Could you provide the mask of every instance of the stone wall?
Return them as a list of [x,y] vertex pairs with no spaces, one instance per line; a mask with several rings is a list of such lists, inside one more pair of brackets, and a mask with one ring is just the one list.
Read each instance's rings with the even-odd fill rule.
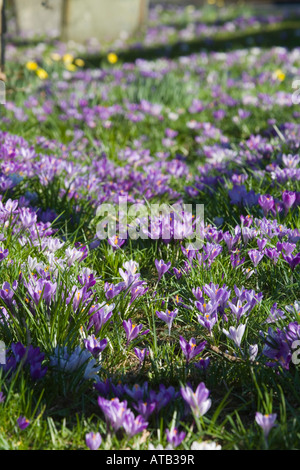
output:
[[60,37],[64,40],[72,40],[76,42],[84,42],[88,39],[94,37],[100,40],[112,40],[118,38],[122,32],[129,34],[134,33],[147,19],[149,0],[37,0],[14,0],[14,5],[17,21],[18,31],[23,36],[38,36],[46,34],[52,34]]
[[148,0],[83,0],[66,0],[65,4],[63,32],[63,39],[67,40],[71,39],[77,42],[83,42],[92,37],[98,38],[100,40],[112,40],[119,37],[120,33],[131,34],[135,32],[146,22],[148,10]]
[[44,2],[44,6],[42,0],[14,0],[14,5],[17,21],[17,25],[19,33],[25,36],[39,35],[51,33],[58,35],[60,34],[62,19],[63,0],[50,0]]

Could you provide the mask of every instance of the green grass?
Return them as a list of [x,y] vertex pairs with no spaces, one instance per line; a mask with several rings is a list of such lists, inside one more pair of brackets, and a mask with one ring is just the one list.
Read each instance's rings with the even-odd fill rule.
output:
[[[65,250],[80,242],[88,246],[94,240],[97,221],[95,214],[98,187],[107,183],[117,184],[123,179],[130,184],[133,173],[138,171],[151,190],[154,184],[150,178],[151,166],[131,164],[121,153],[126,147],[148,150],[157,168],[162,160],[156,152],[168,151],[167,166],[161,169],[162,176],[168,175],[168,188],[179,193],[186,203],[205,204],[205,222],[213,224],[216,217],[223,217],[222,229],[233,233],[242,213],[246,217],[250,209],[231,204],[228,191],[233,186],[228,177],[214,187],[207,185],[193,198],[188,195],[184,187],[196,185],[200,167],[206,162],[205,146],[220,145],[221,138],[227,137],[232,150],[240,153],[241,145],[254,134],[265,135],[272,147],[272,152],[259,160],[261,170],[284,153],[296,153],[293,143],[277,134],[270,138],[264,132],[271,128],[267,120],[275,118],[278,126],[286,122],[298,123],[293,114],[299,108],[274,104],[270,109],[249,105],[251,116],[238,123],[233,122],[245,91],[241,87],[248,60],[235,61],[231,66],[213,57],[212,51],[227,51],[258,45],[262,46],[263,63],[246,69],[257,85],[249,94],[274,94],[281,91],[291,93],[292,72],[281,82],[269,79],[258,80],[263,71],[271,76],[276,70],[285,68],[284,60],[273,56],[267,61],[268,47],[279,45],[290,48],[297,45],[295,32],[300,28],[297,20],[231,34],[218,33],[210,44],[201,39],[189,42],[186,53],[175,42],[168,54],[174,61],[154,60],[166,56],[161,46],[137,50],[129,49],[119,53],[119,61],[114,68],[108,65],[105,53],[100,57],[86,57],[86,68],[100,66],[107,71],[104,78],[82,82],[72,74],[65,92],[60,90],[57,82],[64,80],[64,65],[47,60],[53,48],[50,44],[39,63],[49,72],[49,82],[42,82],[24,67],[23,48],[19,49],[19,63],[7,62],[7,99],[23,110],[28,120],[20,120],[8,109],[0,111],[9,120],[1,122],[1,130],[23,137],[37,150],[36,163],[46,155],[54,157],[53,164],[60,159],[78,164],[84,177],[92,172],[93,164],[107,160],[126,173],[120,179],[113,172],[95,189],[77,183],[66,171],[58,173],[45,185],[38,174],[26,177],[2,195],[4,200],[17,199],[29,193],[34,195],[34,206],[44,211],[51,208],[57,215],[51,226],[56,230],[55,236],[65,241],[65,246],[56,252],[57,258],[51,269],[57,268],[57,276],[49,276],[59,284],[51,308],[43,300],[34,305],[27,300],[28,292],[19,275],[28,280],[32,275],[28,262],[30,256],[47,265],[49,258],[41,244],[33,245],[30,233],[23,231],[29,242],[23,246],[18,241],[20,234],[12,222],[1,228],[10,257],[0,264],[0,284],[18,279],[19,285],[15,299],[19,308],[12,306],[8,321],[0,324],[1,339],[8,345],[18,341],[41,349],[49,369],[41,381],[32,380],[27,366],[21,365],[13,375],[1,373],[0,384],[5,400],[0,406],[0,449],[86,449],[85,434],[92,431],[101,433],[103,440],[101,449],[147,449],[150,443],[167,445],[165,430],[173,424],[186,431],[187,436],[181,448],[189,449],[193,441],[214,440],[225,449],[298,449],[300,433],[299,406],[299,368],[291,364],[289,371],[279,368],[279,373],[265,365],[260,330],[267,331],[266,320],[274,303],[281,309],[299,299],[299,266],[293,274],[282,257],[276,266],[266,256],[249,279],[240,268],[233,270],[226,245],[222,242],[223,250],[208,270],[198,263],[178,281],[170,272],[158,283],[154,259],[171,261],[172,267],[183,268],[185,259],[178,241],[166,244],[158,240],[131,240],[121,249],[116,251],[104,241],[81,263],[76,261],[64,269],[59,266],[59,258],[65,257]],[[97,335],[98,339],[106,338],[109,344],[102,354],[99,378],[130,386],[148,381],[150,389],[157,391],[161,383],[178,389],[189,382],[195,388],[202,380],[210,391],[213,407],[199,420],[184,412],[182,400],[177,399],[150,417],[148,430],[130,439],[120,431],[111,433],[96,402],[99,395],[91,379],[83,380],[84,367],[71,373],[61,371],[50,362],[56,347],[66,346],[70,352],[78,345],[83,346],[82,335],[89,334],[87,326],[93,301],[108,303],[104,291],[105,282],[121,282],[119,270],[128,259],[138,262],[141,278],[147,282],[148,293],[130,304],[128,297],[116,296],[114,314]],[[234,296],[234,286],[263,293],[263,300],[251,311],[241,349],[245,353],[252,344],[259,344],[259,353],[253,364],[221,331],[234,324],[230,316],[229,324],[220,319],[211,336],[199,323],[191,289],[211,283],[228,286]],[[126,112],[110,116],[111,127],[105,127],[98,117],[93,125],[83,119],[70,116],[64,121],[60,116],[72,108],[83,111],[76,101],[78,96],[86,99],[88,108],[119,105],[126,110],[126,102],[139,105],[142,100],[162,105],[162,120],[148,114],[139,122],[129,121]],[[259,179],[245,161],[235,158],[226,163],[226,170],[243,171],[248,177],[244,184],[247,190],[281,199],[283,190],[300,191],[300,181],[277,182],[267,173]],[[74,285],[79,289],[78,276],[83,267],[89,267],[98,277],[93,298],[76,309],[67,298]],[[212,360],[207,371],[201,371],[192,363],[187,365],[179,345],[179,336],[208,342],[202,357]],[[137,58],[150,59],[154,70],[165,68],[165,73],[156,77],[146,77],[134,66],[133,77],[126,75],[116,83],[114,73],[123,70],[123,63]],[[277,424],[266,443],[254,419],[256,411],[268,414],[277,413]],[[192,119],[204,123],[212,123],[223,134],[199,143],[194,138],[203,136],[204,132],[190,129],[187,125]],[[138,337],[127,346],[122,321],[130,319],[150,330],[147,335]],[[53,109],[42,122],[24,103],[34,96],[41,107],[47,99],[52,102]],[[167,326],[156,315],[155,311],[179,309],[169,337]],[[300,229],[298,208],[284,217],[279,214],[274,219],[288,227]],[[213,86],[238,101],[236,106],[227,105],[214,96],[207,79],[213,73]],[[167,171],[174,161],[182,161],[188,166],[189,176],[170,176]],[[258,247],[255,239],[240,247],[240,256],[245,258],[244,269],[253,267],[247,252]],[[180,132],[171,148],[166,148],[162,143],[167,127]],[[199,56],[189,67],[177,57],[204,50],[208,62]],[[149,356],[141,367],[134,354],[134,347],[149,348]],[[151,202],[173,202],[177,199],[167,193],[153,195]],[[193,114],[188,111],[195,98],[206,104],[204,111]],[[30,425],[22,432],[15,422],[20,415],[30,419]],[[36,142],[37,135],[56,142],[48,150]],[[226,118],[216,122],[212,113],[220,108],[226,110]],[[298,319],[288,312],[287,319],[277,323],[280,328]],[[145,198],[138,186],[129,189],[134,198]],[[257,204],[250,210],[253,217],[262,218],[261,208]],[[74,129],[83,130],[83,137],[74,142]],[[269,239],[268,246],[275,246],[279,238]],[[218,176],[221,170],[212,168],[210,176]],[[170,112],[179,114],[175,122],[170,117]],[[289,33],[285,42],[279,34],[284,32]],[[228,87],[228,79],[237,80],[234,85]],[[186,18],[181,17],[177,26],[185,24]],[[167,23],[173,19],[167,15],[162,18]],[[250,155],[257,156],[257,151],[249,148]],[[131,409],[133,400],[125,395]],[[142,147],[135,141],[143,138]],[[177,296],[183,300],[178,306]]]

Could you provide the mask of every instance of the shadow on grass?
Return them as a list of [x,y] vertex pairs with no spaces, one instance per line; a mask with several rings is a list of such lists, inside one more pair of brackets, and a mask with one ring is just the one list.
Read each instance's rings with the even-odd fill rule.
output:
[[[118,53],[120,60],[127,62],[132,62],[139,58],[149,60],[165,57],[170,58],[174,58],[204,51],[214,51],[218,52],[256,47],[270,48],[277,46],[284,47],[288,49],[292,49],[299,46],[299,42],[300,20],[292,22],[283,23],[275,27],[271,26],[265,28],[259,31],[254,30],[232,34],[220,35],[213,38],[203,38],[185,42],[179,41],[169,45],[157,45],[145,48],[141,46],[136,46]],[[86,63],[86,67],[99,67],[102,61],[107,59],[105,55],[83,55],[82,57]]]

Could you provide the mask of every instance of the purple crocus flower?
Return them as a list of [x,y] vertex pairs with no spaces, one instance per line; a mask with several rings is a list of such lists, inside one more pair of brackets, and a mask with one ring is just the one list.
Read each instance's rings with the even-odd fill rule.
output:
[[279,365],[288,370],[289,368],[289,364],[292,358],[292,352],[285,333],[278,328],[275,332],[272,328],[269,328],[265,339],[265,343],[262,353],[272,361],[266,364],[271,367],[276,367]]
[[108,243],[112,246],[114,250],[118,249],[122,246],[123,246],[126,241],[126,239],[123,239],[116,235],[113,236],[107,239]]
[[233,268],[237,268],[243,264],[244,264],[245,260],[245,257],[241,258],[240,258],[239,254],[236,254],[232,253],[231,256],[231,263]]
[[156,410],[155,410],[157,413],[163,408],[167,406],[169,402],[176,398],[176,393],[174,387],[171,386],[167,388],[162,384],[160,384],[159,388],[159,392],[156,392],[152,390],[150,390],[149,395],[150,401],[156,403]]
[[149,288],[144,285],[141,284],[137,286],[135,285],[131,290],[131,297],[129,305],[131,305],[137,298],[142,296],[147,292]]
[[[297,322],[292,322],[285,328],[286,338],[292,347],[293,347],[292,343],[295,341],[300,339],[300,324],[296,321]],[[296,303],[295,301],[295,303],[294,306]]]
[[140,273],[135,273],[132,268],[127,271],[120,268],[119,271],[120,274],[123,279],[123,283],[124,289],[126,289],[130,287],[132,288],[142,285],[143,281],[139,281],[140,275]]
[[238,109],[238,115],[241,120],[247,119],[251,114],[251,112],[244,109]]
[[37,215],[29,209],[27,208],[21,208],[19,211],[19,213],[20,221],[24,228],[28,228],[34,225],[37,221]]
[[281,310],[277,308],[277,303],[274,303],[270,310],[270,314],[268,318],[266,319],[266,323],[273,323],[280,319],[285,319],[286,317],[285,313]]
[[104,339],[100,341],[96,338],[94,334],[91,334],[93,335],[87,337],[84,341],[85,346],[88,351],[95,357],[99,356],[104,349],[105,349],[107,345],[107,341],[104,337]]
[[127,401],[120,402],[118,398],[114,398],[110,400],[108,400],[102,397],[98,397],[98,404],[104,414],[107,421],[112,427],[115,432],[122,427],[126,413],[131,410],[127,410]]
[[255,420],[259,426],[263,429],[265,439],[267,439],[269,433],[271,429],[275,426],[275,422],[277,417],[277,413],[271,414],[267,414],[263,415],[262,413],[256,411]]
[[[247,215],[247,216],[240,215],[240,217],[241,223],[243,227],[250,227],[252,225],[253,221],[253,219],[251,215]],[[247,175],[245,175],[242,175],[243,177]],[[246,180],[249,177],[247,176]]]
[[97,433],[91,432],[86,434],[85,439],[87,447],[91,450],[96,450],[100,447],[102,440],[100,433]]
[[206,246],[203,246],[203,250],[205,253],[204,258],[203,256],[204,261],[208,261],[210,265],[215,258],[220,254],[223,249],[223,248],[221,245],[217,244],[207,243]]
[[274,264],[276,264],[280,255],[276,249],[277,248],[266,248],[264,253],[265,253],[266,256],[272,260],[273,260]]
[[91,308],[89,312],[91,315],[94,311],[95,313],[90,317],[88,327],[89,330],[92,326],[94,326],[96,335],[99,331],[100,331],[104,324],[111,318],[115,304],[108,305],[102,305],[97,304]]
[[194,364],[196,368],[197,368],[201,371],[206,371],[210,363],[210,358],[201,359],[203,358],[201,358],[198,363],[196,363]]
[[284,164],[287,168],[297,168],[297,166],[300,160],[300,155],[290,155],[292,154],[287,155],[283,154],[285,155],[282,155],[282,160]]
[[221,120],[225,117],[226,113],[225,110],[221,109],[217,109],[219,110],[213,112],[213,116],[215,120]]
[[180,389],[181,394],[184,400],[188,403],[196,417],[202,416],[210,409],[211,405],[211,399],[208,398],[210,392],[202,381],[198,386],[195,392],[193,391],[191,387],[187,386]]
[[47,367],[42,367],[42,363],[45,357],[43,353],[41,353],[39,348],[34,348],[31,344],[27,349],[23,344],[19,342],[17,343],[12,343],[11,348],[12,354],[7,356],[7,361],[5,365],[5,371],[14,371],[16,368],[18,363],[22,362],[24,367],[28,365],[30,369],[30,375],[33,380],[40,379],[45,375],[47,371]]
[[146,401],[140,401],[136,404],[132,404],[133,407],[146,421],[154,411],[156,407],[156,402]]
[[145,359],[145,357],[149,355],[149,350],[146,348],[142,349],[142,350],[136,347],[135,349],[134,347],[134,352],[140,362],[140,365],[142,365]]
[[146,380],[141,387],[139,384],[135,384],[131,390],[129,387],[130,386],[125,385],[124,388],[125,393],[130,396],[133,400],[137,401],[142,400],[148,395],[148,383]]
[[257,242],[257,244],[260,252],[261,250],[261,253],[264,249],[267,243],[267,239],[266,238],[260,239],[258,237]]
[[186,433],[182,431],[182,432],[179,433],[177,428],[175,428],[170,431],[171,430],[166,429],[166,434],[168,443],[172,445],[173,448],[175,448],[179,446],[185,438],[186,437]]
[[236,316],[238,323],[240,319],[251,307],[252,306],[248,303],[247,302],[244,306],[242,303],[240,299],[238,299],[236,303],[236,305],[231,302],[228,302],[228,306],[229,306],[232,312],[232,313]]
[[103,382],[99,380],[99,378],[96,379],[98,380],[94,383],[94,387],[101,395],[107,397],[110,392],[111,387],[111,383],[109,379],[104,379],[104,381]]
[[114,395],[119,398],[123,396],[125,392],[124,389],[124,387],[121,382],[115,385],[115,384],[111,382],[111,390]]
[[255,249],[253,249],[248,251],[248,254],[255,267],[257,267],[257,266],[262,259],[264,255],[264,254],[259,251]]
[[[185,260],[183,264],[184,264],[183,271],[186,274],[190,272],[191,270],[191,266],[189,262]],[[201,261],[198,262],[201,264]],[[199,254],[198,255],[199,257]]]
[[265,218],[266,217],[269,211],[273,209],[275,204],[274,201],[273,197],[271,195],[267,194],[268,195],[261,195],[258,200],[258,204],[262,207]]
[[36,281],[32,279],[26,285],[28,292],[37,306],[41,298],[49,305],[54,298],[56,291],[57,287],[57,283],[52,283],[43,279],[39,279]]
[[292,254],[296,247],[296,244],[294,243],[282,242],[284,243],[278,242],[276,245],[277,250],[280,252],[284,252],[284,254],[288,256]]
[[228,194],[230,198],[232,204],[241,204],[243,200],[243,196],[244,198],[247,194],[247,191],[244,185],[234,185],[232,189],[228,191]]
[[[217,310],[219,305],[218,300],[219,298],[217,293],[212,293],[207,295],[211,295],[211,299],[212,300],[208,301],[203,297],[199,299],[201,300],[194,302],[196,307],[201,313],[203,315],[206,317],[213,315]],[[207,286],[203,288],[207,294],[207,290],[205,290]],[[222,297],[222,292],[220,292],[220,297]]]
[[177,280],[181,278],[183,273],[182,272],[179,268],[179,271],[178,269],[174,267],[173,270],[173,271],[175,275]]
[[169,270],[171,266],[171,262],[166,263],[162,260],[158,261],[156,258],[155,263],[155,265],[158,272],[158,281],[160,281],[160,280],[165,273]]
[[225,242],[229,251],[233,251],[232,250],[234,246],[237,242],[239,238],[239,236],[237,236],[233,237],[228,231],[223,234],[223,239]]
[[218,303],[220,307],[221,306],[225,306],[226,303],[230,296],[231,291],[227,288],[225,284],[221,287],[220,288],[218,284],[209,283],[211,284],[208,284],[204,285],[203,289],[205,293],[209,296],[212,301]]
[[95,285],[98,278],[95,278],[93,273],[86,269],[85,271],[83,270],[81,274],[77,276],[78,280],[82,286],[84,286],[88,289],[89,289]]
[[112,284],[106,282],[104,285],[104,289],[105,295],[107,299],[111,299],[120,294],[121,291],[124,290],[124,283],[122,283],[122,282],[116,285]]
[[5,397],[3,393],[4,392],[0,392],[0,403],[3,403],[5,401]]
[[202,305],[203,315],[198,315],[197,319],[200,324],[211,332],[214,326],[217,322],[218,320],[218,316],[216,311],[217,305],[215,305],[213,309],[211,305],[207,305],[212,303],[204,304],[206,303],[201,304],[200,302],[195,302],[196,307],[201,311],[201,305]]
[[[138,325],[133,324],[130,318],[128,321],[124,320],[123,322],[123,326],[126,334],[127,340],[126,346],[127,344],[127,347],[129,343],[139,335],[144,326],[142,324]],[[147,334],[150,330],[149,329],[142,333],[142,335],[143,335]]]
[[171,331],[172,323],[174,319],[177,315],[178,313],[178,309],[174,309],[173,311],[168,310],[165,312],[160,311],[156,311],[156,315],[163,321],[167,324],[169,332],[169,337]]
[[188,364],[191,360],[192,359],[201,353],[204,349],[207,343],[208,342],[204,341],[197,346],[195,338],[191,338],[189,342],[187,342],[181,335],[180,337],[180,346],[186,358],[186,363]]
[[168,128],[165,131],[165,135],[169,138],[175,138],[178,134],[178,132],[172,129]]
[[190,262],[194,259],[196,254],[195,250],[189,248],[185,248],[185,247],[181,245],[181,250],[183,254],[187,257]]
[[10,179],[3,176],[1,176],[0,179],[0,190],[1,192],[5,192],[5,191],[13,186],[13,182]]
[[287,261],[292,270],[293,271],[300,262],[300,251],[298,254],[294,256],[292,255],[288,255],[282,254],[282,255],[286,262]]
[[0,291],[0,296],[3,301],[9,306],[13,305],[12,304],[12,299],[18,286],[18,281],[15,280],[12,285],[12,289],[8,282],[4,282]]
[[192,292],[195,298],[199,301],[203,298],[202,292],[200,288],[201,287],[196,287],[198,288],[192,288]]
[[123,427],[126,433],[130,438],[146,429],[149,423],[140,415],[138,415],[135,419],[135,417],[131,410],[126,413],[125,414],[123,423]]
[[243,227],[242,232],[242,236],[244,244],[247,245],[249,241],[250,240],[254,238],[257,234],[257,232],[255,229],[247,227]]
[[4,260],[8,255],[9,254],[9,250],[8,249],[4,249],[0,247],[0,261]]
[[17,419],[17,423],[20,429],[23,430],[27,428],[29,426],[30,422],[28,419],[23,416],[21,416]]
[[88,291],[86,287],[81,288],[83,289],[78,289],[77,286],[73,286],[66,300],[67,305],[71,302],[73,307],[74,312],[76,312],[80,307],[84,309],[84,305],[92,295],[92,291]]
[[296,193],[291,191],[284,191],[282,195],[283,204],[285,209],[285,214],[286,216],[289,210],[294,204],[296,200]]
[[4,205],[1,200],[0,203],[0,219],[5,220],[6,220],[12,215],[10,214],[15,214],[17,211],[18,202],[17,200],[13,201],[10,199],[8,199]]

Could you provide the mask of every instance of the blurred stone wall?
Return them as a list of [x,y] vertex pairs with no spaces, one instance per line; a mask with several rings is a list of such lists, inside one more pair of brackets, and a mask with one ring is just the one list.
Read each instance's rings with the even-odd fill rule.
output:
[[135,33],[140,27],[146,23],[148,16],[148,8],[149,0],[14,0],[10,0],[11,13],[16,19],[17,31],[20,36],[26,38],[38,36],[42,36],[45,34],[55,37],[59,37],[64,40],[71,40],[79,43],[83,43],[91,37],[101,40],[113,40],[119,38],[120,34],[129,35]]
[[[285,6],[292,5],[300,5],[300,0],[224,0],[225,5],[233,4],[237,4],[241,5],[242,4],[247,5],[252,4],[256,6],[272,5],[273,4]],[[206,0],[151,0],[152,5],[158,4],[183,5],[181,6],[189,5],[200,6],[207,5],[209,2]],[[214,2],[217,3],[217,0]]]

